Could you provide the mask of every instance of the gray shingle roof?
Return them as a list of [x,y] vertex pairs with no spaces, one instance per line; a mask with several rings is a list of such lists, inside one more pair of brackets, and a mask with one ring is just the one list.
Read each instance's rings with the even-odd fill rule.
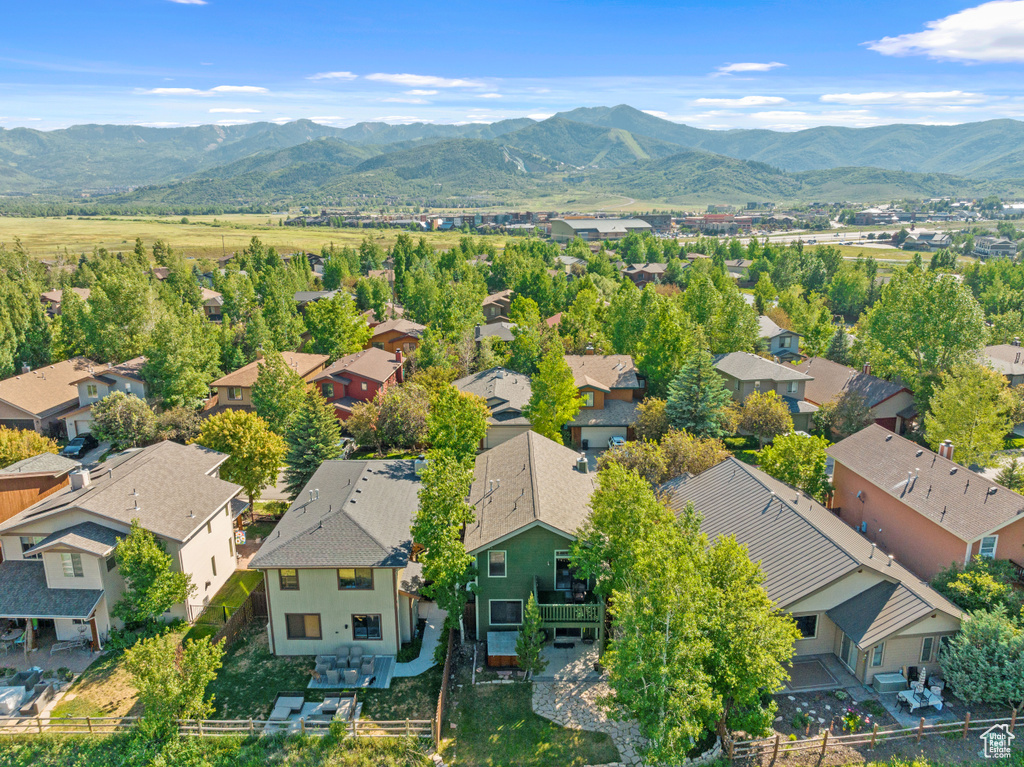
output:
[[907,390],[903,383],[891,382],[824,358],[813,357],[798,364],[791,365],[794,369],[814,377],[805,385],[805,398],[820,405],[836,399],[845,392],[856,392],[863,396],[869,407],[874,407],[902,391]]
[[19,461],[0,470],[0,475],[10,475],[43,473],[55,475],[69,472],[79,467],[79,462],[57,454],[49,453],[43,453]]
[[748,352],[733,352],[727,354],[716,356],[714,365],[717,370],[741,381],[770,380],[778,382],[787,381],[811,380],[811,376],[805,374],[790,367]]
[[689,500],[703,516],[702,529],[712,541],[720,536],[735,535],[738,542],[745,545],[752,560],[759,563],[765,575],[764,585],[769,595],[782,609],[861,568],[871,568],[886,581],[896,584],[915,598],[910,598],[899,589],[899,599],[887,602],[882,620],[870,622],[872,638],[884,627],[890,633],[919,619],[925,611],[940,610],[959,618],[960,610],[903,567],[872,548],[870,542],[810,498],[758,470],[731,457],[695,477],[681,477],[663,486],[668,506],[678,514]]
[[[873,424],[827,449],[828,454],[845,467],[879,489],[964,541],[972,541],[994,529],[1024,514],[1024,497],[877,425]],[[868,504],[872,489],[865,490]],[[908,471],[912,480],[908,484]]]
[[452,384],[461,391],[478,395],[486,401],[492,415],[488,420],[489,424],[522,425],[529,425],[529,420],[522,416],[522,411],[529,402],[532,391],[529,377],[504,368],[496,367],[455,380]]
[[512,330],[516,327],[514,323],[501,321],[483,325],[477,325],[475,328],[475,339],[478,341],[485,337],[494,337],[501,341],[510,342],[515,339]]
[[985,347],[983,355],[987,360],[990,367],[1004,375],[1024,375],[1024,348],[1011,344],[999,344]]
[[637,418],[637,402],[609,399],[605,398],[603,409],[581,409],[569,425],[579,427],[602,426],[632,426]]
[[810,402],[803,400],[798,400],[792,397],[784,396],[782,398],[787,405],[791,414],[795,415],[800,414],[808,414],[817,412],[819,408]]
[[30,531],[35,519],[77,509],[127,525],[134,519],[139,519],[143,527],[162,537],[181,542],[241,492],[241,487],[218,478],[215,471],[227,459],[228,455],[195,445],[186,446],[166,440],[140,450],[123,453],[110,458],[90,473],[91,483],[78,491],[68,486],[31,506],[0,525],[0,532]]
[[62,546],[81,550],[99,556],[107,556],[116,546],[118,537],[125,538],[125,533],[110,528],[93,522],[83,522],[53,533],[46,537],[30,550],[23,553],[27,555],[35,554],[55,546]]
[[636,366],[631,355],[625,355],[565,355],[565,361],[572,370],[577,388],[588,385],[606,389],[639,389]]
[[898,629],[924,617],[933,612],[933,608],[902,584],[885,581],[873,586],[826,612],[830,619],[861,648],[867,648],[884,639]]
[[759,331],[759,337],[769,339],[788,333],[793,335],[800,336],[800,334],[794,331],[785,329],[778,325],[768,317],[763,315],[758,315]]
[[[410,460],[374,461],[331,460],[323,462],[250,563],[250,568],[405,567],[412,549],[411,527],[418,508],[418,492],[421,486]],[[309,490],[319,491],[317,499],[309,500]]]
[[519,435],[477,456],[473,482],[470,492],[470,503],[475,507],[475,520],[467,526],[464,541],[467,551],[475,552],[506,536],[538,522],[572,536],[589,515],[589,500],[595,486],[593,475],[580,473],[576,469],[578,453],[531,431]]
[[0,617],[23,618],[75,618],[86,619],[90,617],[103,594],[103,590],[79,589],[52,589],[47,587],[43,562],[9,560],[0,563]]

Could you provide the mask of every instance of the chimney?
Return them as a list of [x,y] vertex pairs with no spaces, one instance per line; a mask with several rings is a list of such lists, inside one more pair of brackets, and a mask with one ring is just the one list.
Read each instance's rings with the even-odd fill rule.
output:
[[402,350],[398,348],[395,352],[395,360],[399,365],[397,372],[397,383],[404,383],[404,362]]
[[865,362],[863,366],[862,371],[864,375],[871,375],[871,366],[870,362]]
[[259,347],[256,351],[256,360],[263,360],[264,358],[264,353],[262,347]]
[[505,371],[504,368],[499,368],[496,372],[496,378],[500,379],[504,379],[505,375]]
[[26,374],[30,372],[31,372],[31,368],[29,364],[27,362],[23,362],[22,365],[21,370],[22,374]]
[[585,354],[588,355],[594,355],[595,353],[595,349],[593,344],[588,343],[585,349]]
[[81,468],[80,469],[70,472],[69,477],[72,490],[80,490],[91,485],[91,477],[89,469]]
[[1020,347],[1021,345],[1020,337],[1014,337],[1012,344],[1012,345],[1016,347]]
[[576,468],[579,473],[584,474],[588,474],[589,471],[587,459],[585,454],[581,453],[577,459],[576,464]]
[[945,440],[939,447],[938,453],[940,456],[949,460],[953,460],[954,446],[950,440]]

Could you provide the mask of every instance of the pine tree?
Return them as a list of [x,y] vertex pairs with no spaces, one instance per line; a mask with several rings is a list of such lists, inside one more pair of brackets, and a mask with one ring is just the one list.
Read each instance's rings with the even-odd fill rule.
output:
[[524,611],[522,622],[516,643],[516,651],[519,669],[527,673],[527,679],[531,678],[542,672],[548,664],[547,660],[542,657],[541,653],[545,640],[545,635],[543,629],[543,620],[538,606],[534,597],[531,593]]
[[296,497],[324,461],[337,458],[340,453],[339,445],[341,429],[332,407],[315,388],[307,392],[303,402],[295,414],[285,436],[288,449],[284,460],[285,466],[284,474],[287,490],[292,498]]
[[686,431],[698,437],[721,438],[728,433],[728,405],[731,398],[721,377],[714,368],[711,356],[706,350],[700,350],[693,355],[670,385],[666,405],[666,412],[669,422],[674,428]]
[[826,358],[836,363],[844,365],[848,364],[849,358],[847,335],[844,325],[840,322],[835,332],[825,353]]
[[1024,468],[1020,465],[1019,461],[1015,458],[1006,466],[1002,470],[996,478],[997,482],[1007,488],[1016,492],[1020,492],[1024,487]]

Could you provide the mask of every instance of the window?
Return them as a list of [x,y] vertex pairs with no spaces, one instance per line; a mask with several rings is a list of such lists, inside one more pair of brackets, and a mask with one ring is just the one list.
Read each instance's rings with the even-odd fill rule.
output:
[[741,386],[741,382],[738,380],[736,380],[735,385],[735,390],[738,391],[740,390]]
[[505,578],[507,573],[506,566],[506,551],[490,551],[488,554],[488,575],[492,578]]
[[116,558],[114,554],[111,554],[106,557],[105,563],[107,572],[114,570],[117,566]]
[[372,640],[382,640],[381,617],[378,613],[377,615],[352,615],[352,621],[353,639]]
[[790,381],[792,382],[788,382],[787,389],[787,393],[794,394],[798,392],[798,382],[794,381]]
[[780,339],[780,347],[788,350],[791,346],[791,342],[792,340],[790,336],[783,335]]
[[882,666],[884,654],[884,643],[881,643],[873,648],[871,656],[871,666],[874,667]]
[[808,615],[804,616],[795,616],[794,619],[797,627],[801,634],[801,639],[812,639],[816,637],[817,625],[817,615]]
[[339,589],[367,590],[373,588],[373,571],[369,568],[339,568],[337,571]]
[[79,578],[84,577],[82,565],[81,555],[77,553],[61,553],[61,560],[64,577],[69,578]]
[[330,399],[334,397],[334,388],[333,383],[329,382],[324,382],[321,387],[324,398]]
[[979,555],[986,558],[995,559],[998,536],[987,536],[982,538],[979,549]]
[[132,385],[130,382],[126,382],[125,385],[125,392],[127,393],[131,393],[132,391]]
[[582,392],[583,400],[583,407],[594,407],[594,392]]
[[216,558],[215,557],[211,557],[211,567],[213,576],[216,576],[217,574]]
[[93,384],[86,384],[86,393],[88,397],[93,398],[98,397],[98,389],[97,385]]
[[242,400],[242,391],[241,387],[228,387],[228,400]]
[[366,391],[368,390],[368,386],[367,382],[363,381],[362,383],[361,381],[361,389],[362,391]]
[[489,604],[490,614],[490,623],[493,625],[520,625],[522,622],[522,617],[523,607],[522,600],[490,600]]
[[42,541],[43,537],[31,536],[20,536],[22,556],[23,559],[42,559],[42,554],[38,553],[26,556],[24,552],[28,551]]
[[287,639],[313,639],[318,640],[322,638],[321,633],[321,627],[320,614],[285,614]]
[[299,590],[299,577],[296,569],[281,569],[279,572],[279,586],[280,590]]
[[932,660],[932,656],[934,641],[933,637],[925,637],[922,642],[922,646],[920,658],[920,663],[929,662]]

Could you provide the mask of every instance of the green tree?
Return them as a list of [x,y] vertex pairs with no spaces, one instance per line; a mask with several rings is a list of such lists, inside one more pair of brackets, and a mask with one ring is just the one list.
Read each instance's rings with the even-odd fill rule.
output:
[[510,320],[515,326],[512,330],[513,338],[510,348],[509,368],[525,375],[536,374],[543,351],[539,327],[541,322],[538,305],[531,298],[517,295],[512,300],[509,314]]
[[287,431],[289,422],[305,398],[306,390],[306,383],[298,373],[289,365],[280,352],[270,350],[259,365],[257,377],[251,388],[251,400],[256,412],[276,434],[283,435]]
[[583,404],[583,399],[577,389],[572,371],[565,360],[561,344],[553,343],[540,361],[538,372],[531,380],[532,391],[530,400],[522,413],[530,420],[532,430],[560,444],[563,444],[562,431],[563,427],[575,418]]
[[490,411],[484,399],[476,395],[460,391],[450,384],[438,392],[432,400],[430,413],[427,419],[428,439],[434,450],[442,450],[454,456],[464,463],[471,464],[487,431],[487,420],[490,416]]
[[340,451],[341,428],[332,405],[325,400],[316,389],[310,389],[290,422],[285,438],[287,450],[284,460],[284,478],[287,490],[292,499],[296,497],[324,461],[338,458]]
[[747,397],[742,406],[739,425],[745,431],[757,437],[762,446],[775,437],[793,431],[793,423],[788,406],[775,390],[763,392],[755,391]]
[[670,385],[666,405],[666,415],[671,426],[700,437],[719,438],[728,434],[730,394],[726,389],[722,378],[715,369],[710,354],[704,350],[699,350],[686,362],[676,378]]
[[279,351],[289,351],[297,349],[300,345],[303,328],[303,320],[298,314],[292,286],[283,268],[276,268],[266,272],[261,276],[260,291],[263,298],[262,309],[262,318],[265,323],[267,334],[273,347]]
[[1005,378],[1001,374],[976,364],[958,366],[948,373],[942,373],[924,420],[926,441],[936,451],[944,440],[951,440],[955,446],[954,458],[963,465],[969,466],[975,463],[984,466],[991,465],[994,453],[1002,448],[1004,437],[1013,426],[1007,414],[1008,403]]
[[826,466],[826,449],[829,443],[824,438],[792,432],[775,437],[773,444],[762,449],[758,455],[758,464],[761,469],[771,476],[803,491],[822,504],[831,489]]
[[176,406],[165,410],[158,414],[156,426],[158,438],[164,440],[170,440],[183,444],[187,444],[195,439],[201,430],[202,424],[202,418],[199,411],[191,408]]
[[669,431],[669,425],[666,410],[666,399],[654,397],[648,397],[637,404],[636,409],[637,418],[632,427],[637,440],[645,440],[657,442]]
[[516,651],[519,669],[527,674],[527,680],[541,673],[547,667],[548,662],[541,654],[545,641],[542,616],[533,594],[531,592],[523,613],[523,619],[516,641]]
[[155,318],[155,305],[152,287],[143,273],[126,268],[119,268],[101,276],[92,289],[88,302],[90,307],[86,332],[91,357],[106,362],[121,362],[141,355],[145,349]]
[[977,611],[961,624],[961,629],[941,651],[940,658],[944,677],[957,692],[958,697],[968,703],[983,703],[1020,709],[1024,704],[1024,630],[1018,622],[1008,616],[1004,608],[999,607],[990,612]]
[[150,443],[155,439],[156,417],[148,404],[137,396],[119,391],[114,391],[92,406],[93,423],[92,432],[98,439],[110,441],[114,450],[143,446]]
[[996,479],[997,482],[1007,488],[1016,492],[1020,492],[1024,487],[1024,467],[1022,467],[1018,459],[1014,458],[1001,470]]
[[249,498],[250,511],[265,486],[276,482],[280,466],[286,451],[284,440],[269,428],[268,423],[254,412],[231,409],[208,418],[195,442],[203,446],[231,456],[221,465],[220,473],[221,479],[241,485]]
[[962,569],[954,562],[937,574],[931,581],[931,586],[963,610],[971,612],[982,610],[991,611],[999,607],[1005,608],[1010,616],[1019,616],[1024,605],[1024,598],[1015,588],[1016,572],[1012,563],[1006,560],[998,560],[976,556]]
[[32,430],[9,429],[0,425],[0,469],[27,458],[44,453],[58,453],[59,447],[55,441]]
[[846,390],[835,399],[823,404],[813,417],[816,427],[835,442],[857,432],[874,422],[870,409],[864,395],[859,392]]
[[759,314],[763,315],[770,307],[778,295],[775,287],[768,272],[760,275],[754,289],[755,306]]
[[354,302],[349,294],[339,292],[331,298],[313,302],[306,307],[305,322],[311,337],[311,343],[309,349],[312,353],[329,355],[331,363],[343,356],[356,352],[366,347],[372,332],[366,321],[358,311]]
[[148,386],[150,396],[161,401],[165,407],[182,406],[196,408],[206,400],[209,394],[209,385],[220,371],[220,348],[217,341],[217,331],[199,312],[181,314],[165,313],[157,322],[146,349],[146,358],[141,373]]
[[662,478],[662,482],[687,474],[695,476],[725,460],[731,454],[720,439],[695,437],[685,431],[671,429],[661,440],[661,449],[665,462],[665,472]]
[[830,360],[839,364],[845,365],[849,365],[849,345],[846,330],[844,324],[838,324],[827,349],[825,353],[825,357]]
[[114,606],[112,612],[130,628],[154,623],[172,606],[185,603],[197,590],[189,574],[175,569],[162,543],[150,531],[143,528],[138,520],[132,520],[129,533],[123,538],[118,537],[114,553],[121,577],[125,583],[125,588],[119,600]]
[[373,447],[378,455],[382,456],[392,449],[410,450],[428,440],[428,421],[430,409],[429,392],[414,383],[400,386],[393,386],[384,391],[379,390],[372,400],[356,404],[344,425],[361,447]]
[[54,360],[61,360],[79,356],[86,356],[91,352],[88,335],[89,323],[89,306],[78,294],[70,290],[63,290],[62,295],[61,314],[54,319],[51,330],[51,355]]
[[660,484],[666,472],[665,458],[660,446],[656,442],[642,441],[631,441],[602,453],[598,458],[598,470],[603,470],[613,463],[636,473],[653,486]]

